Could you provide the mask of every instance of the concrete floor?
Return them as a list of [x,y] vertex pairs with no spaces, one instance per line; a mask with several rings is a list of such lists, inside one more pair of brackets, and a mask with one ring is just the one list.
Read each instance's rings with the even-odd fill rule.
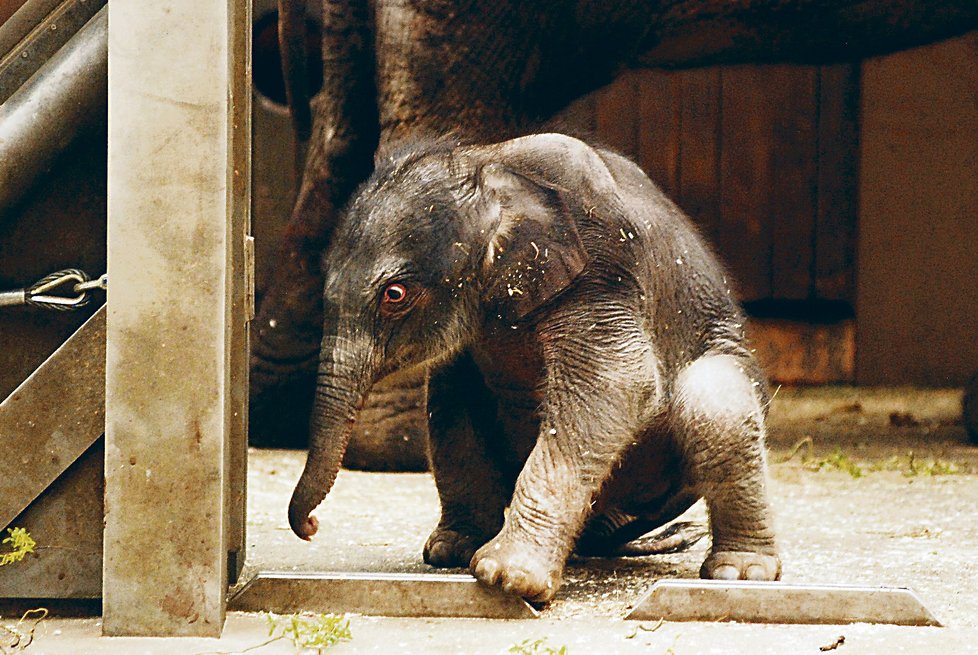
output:
[[[648,559],[572,561],[558,597],[535,620],[499,621],[472,619],[400,619],[351,616],[352,641],[328,649],[336,653],[505,653],[515,643],[547,637],[550,648],[567,647],[567,653],[818,653],[844,635],[841,653],[929,652],[939,645],[945,653],[978,653],[978,565],[973,554],[978,550],[978,448],[967,445],[960,422],[960,392],[955,390],[875,389],[825,388],[779,391],[772,404],[770,422],[770,489],[783,556],[785,581],[910,586],[945,626],[941,629],[866,625],[814,626],[689,623],[639,624],[622,618],[657,577],[695,578],[708,544],[700,543],[690,552]],[[249,570],[430,572],[421,560],[421,546],[438,518],[437,498],[429,475],[342,472],[333,491],[318,513],[323,528],[311,544],[300,541],[289,531],[284,511],[303,462],[303,453],[264,451],[251,453],[249,477]],[[269,639],[265,617],[231,612],[221,640],[100,639],[98,618],[47,618],[39,624],[30,653],[237,653]],[[298,650],[284,640],[247,652],[294,653]],[[701,503],[686,518],[705,519]]]

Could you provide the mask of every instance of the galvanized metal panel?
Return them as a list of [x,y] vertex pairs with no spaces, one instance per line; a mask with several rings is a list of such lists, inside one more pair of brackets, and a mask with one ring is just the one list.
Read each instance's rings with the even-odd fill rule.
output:
[[400,617],[456,617],[510,619],[534,618],[538,613],[521,598],[481,583],[471,576],[458,574],[309,573],[287,572],[260,572],[237,592],[228,603],[231,609],[241,611],[269,611],[283,613],[302,611],[327,612],[349,612],[361,614]]
[[0,442],[4,456],[0,458],[0,526],[6,526],[66,470],[104,432],[105,326],[105,311],[103,307],[94,315],[39,368],[0,404]]
[[0,567],[0,598],[62,599],[66,598],[77,599],[98,598],[101,591],[102,571],[103,475],[104,450],[102,441],[98,440],[80,457],[23,512],[14,519],[11,525],[27,529],[37,544],[34,552],[18,563]]
[[927,610],[911,590],[903,588],[833,585],[810,585],[773,582],[730,582],[706,580],[659,580],[626,618],[637,620],[697,621],[730,621],[758,623],[818,624],[880,623],[919,626],[941,626],[940,622]]
[[245,71],[233,62],[233,36],[249,7],[247,0],[165,0],[149,4],[135,0],[114,0],[110,5],[109,60],[109,270],[106,402],[106,514],[103,601],[104,634],[219,636],[224,622],[229,542],[228,486],[234,403],[232,388],[242,358],[231,358],[235,322],[243,320],[243,302],[235,302],[234,253],[243,235],[234,226],[237,197],[234,160],[237,131],[246,127],[231,106],[236,77]]

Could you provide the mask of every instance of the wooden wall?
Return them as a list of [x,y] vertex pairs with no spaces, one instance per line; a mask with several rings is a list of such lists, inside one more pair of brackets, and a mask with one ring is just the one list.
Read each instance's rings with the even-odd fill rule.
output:
[[864,62],[862,81],[861,211],[859,216],[857,378],[860,383],[960,385],[978,369],[978,31],[958,38]]
[[769,373],[776,380],[791,382],[850,381],[854,374],[853,306],[855,301],[859,80],[858,65],[843,65],[827,67],[772,65],[707,68],[680,72],[634,71],[569,109],[567,121],[595,134],[599,140],[632,157],[697,223],[728,266],[752,315],[753,340]]
[[[590,124],[601,141],[631,156],[690,214],[718,249],[740,284],[741,296],[746,301],[792,300],[797,301],[829,300],[853,303],[855,295],[854,269],[858,139],[858,68],[850,65],[827,67],[779,66],[716,67],[682,72],[633,71],[585,102],[590,103]],[[588,110],[576,110],[575,120],[588,120]]]
[[878,384],[961,384],[978,366],[978,37],[977,33],[855,64],[826,67],[780,66],[718,67],[676,72],[634,71],[571,108],[568,119],[634,159],[692,216],[729,266],[752,316],[754,342],[772,378],[790,382],[854,381]]

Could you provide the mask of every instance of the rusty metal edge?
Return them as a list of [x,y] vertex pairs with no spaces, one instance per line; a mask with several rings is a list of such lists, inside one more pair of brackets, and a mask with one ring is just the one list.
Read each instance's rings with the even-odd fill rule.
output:
[[708,621],[732,621],[754,623],[826,624],[868,623],[942,627],[941,623],[923,604],[913,591],[904,587],[809,584],[793,584],[777,582],[764,582],[696,580],[659,580],[635,605],[625,620]]
[[237,611],[266,611],[280,613],[306,611],[361,614],[393,617],[530,619],[538,617],[538,612],[521,598],[487,586],[467,574],[440,574],[305,572],[260,571],[233,591],[227,609]]
[[252,14],[250,3],[229,3],[230,19],[235,26],[231,31],[229,49],[230,87],[228,205],[230,213],[231,279],[230,301],[226,318],[229,328],[230,349],[229,355],[230,421],[227,466],[227,510],[228,582],[234,584],[241,574],[246,556],[249,375],[250,334],[249,323],[253,317],[254,273],[253,240],[251,236],[251,115],[251,56]]

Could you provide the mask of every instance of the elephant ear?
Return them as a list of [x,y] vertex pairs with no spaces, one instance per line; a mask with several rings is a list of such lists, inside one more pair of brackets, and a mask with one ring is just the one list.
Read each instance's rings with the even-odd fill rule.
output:
[[478,184],[485,201],[483,218],[486,232],[489,236],[486,252],[487,283],[484,288],[485,299],[499,316],[510,322],[518,321],[545,304],[570,287],[587,266],[589,259],[574,221],[575,205],[567,191],[498,163],[491,163],[480,168]]

